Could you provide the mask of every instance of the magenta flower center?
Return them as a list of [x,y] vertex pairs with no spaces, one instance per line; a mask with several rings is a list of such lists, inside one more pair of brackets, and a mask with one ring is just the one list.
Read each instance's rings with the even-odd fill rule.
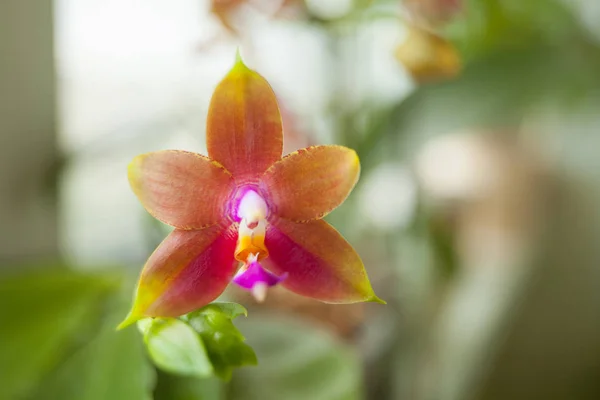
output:
[[243,185],[236,189],[231,196],[227,206],[229,216],[233,221],[240,222],[245,219],[248,222],[254,223],[261,219],[266,219],[269,210],[263,194],[257,189],[259,188],[255,185]]

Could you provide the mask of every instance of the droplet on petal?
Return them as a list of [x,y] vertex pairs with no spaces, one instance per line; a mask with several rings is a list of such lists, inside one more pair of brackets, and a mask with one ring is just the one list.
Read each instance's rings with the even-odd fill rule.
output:
[[238,272],[233,279],[233,282],[242,288],[250,291],[255,298],[257,302],[262,302],[265,300],[268,288],[272,287],[283,281],[287,277],[287,273],[280,276],[274,274],[263,268],[261,264],[257,261],[258,257],[258,253],[254,255],[250,255],[246,263]]

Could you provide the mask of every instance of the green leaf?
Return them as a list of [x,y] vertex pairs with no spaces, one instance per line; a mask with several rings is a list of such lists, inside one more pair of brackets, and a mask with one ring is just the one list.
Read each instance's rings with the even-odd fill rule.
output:
[[183,319],[186,321],[199,333],[218,332],[223,336],[227,336],[228,337],[233,336],[243,342],[244,338],[234,324],[229,316],[223,314],[220,310],[213,308],[206,307],[188,315]]
[[[219,312],[226,315],[231,319],[234,319],[240,315],[247,316],[247,310],[241,305],[237,303],[229,302],[214,302],[201,309],[202,312],[212,311]],[[195,314],[194,312],[189,315]]]
[[305,399],[318,400],[356,400],[364,398],[362,391],[362,373],[360,359],[351,348],[340,342],[327,332],[290,318],[256,317],[242,321],[240,325],[260,358],[261,362],[256,368],[244,369],[237,372],[230,385],[229,400],[301,400]]
[[246,365],[257,365],[257,358],[252,348],[244,343],[245,338],[234,325],[232,320],[238,316],[247,314],[245,308],[235,303],[213,303],[199,310],[183,316],[179,319],[165,318],[145,319],[138,322],[138,327],[143,334],[147,349],[154,363],[162,370],[185,376],[204,377],[215,375],[225,380],[230,379],[234,368]]
[[0,334],[0,365],[2,369],[0,376],[0,384],[3,398],[11,399],[25,396],[33,391],[43,376],[57,365],[78,332],[97,321],[98,300],[115,286],[114,279],[109,279],[105,276],[87,275],[68,270],[48,267],[43,270],[30,270],[26,273],[15,275],[7,275],[0,277],[0,304],[4,305],[0,310],[0,320],[4,321]]
[[234,368],[249,365],[257,365],[256,355],[251,347],[244,343],[245,339],[233,323],[231,319],[241,315],[246,315],[246,310],[241,306],[231,303],[214,303],[199,310],[182,317],[200,336],[205,346],[216,375],[225,380],[230,379]]
[[144,319],[137,324],[144,335],[144,339],[150,357],[157,366],[165,371],[188,376],[207,377],[213,375],[213,369],[202,341],[194,329],[183,321],[171,318]]
[[216,376],[226,381],[231,379],[234,368],[250,365],[257,365],[258,363],[256,355],[253,349],[245,343],[238,341],[222,341],[207,339],[207,345]]

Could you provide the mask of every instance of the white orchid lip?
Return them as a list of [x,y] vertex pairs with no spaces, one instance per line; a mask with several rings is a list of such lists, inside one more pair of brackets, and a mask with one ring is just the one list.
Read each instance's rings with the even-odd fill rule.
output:
[[261,221],[266,219],[268,211],[267,205],[265,201],[256,191],[249,189],[243,195],[237,209],[237,216],[240,220],[244,220],[247,226],[252,229]]

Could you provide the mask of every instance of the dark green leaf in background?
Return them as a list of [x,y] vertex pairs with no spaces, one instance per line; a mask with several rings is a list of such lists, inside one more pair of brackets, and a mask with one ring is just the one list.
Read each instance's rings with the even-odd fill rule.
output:
[[35,388],[39,380],[57,365],[70,344],[76,337],[78,332],[95,321],[98,310],[98,300],[116,285],[114,279],[103,276],[86,275],[72,271],[48,267],[41,270],[30,270],[26,273],[0,277],[0,317],[2,324],[0,331],[0,386],[3,399],[11,399],[25,396]]
[[53,373],[49,374],[31,399],[58,400],[151,400],[155,379],[155,372],[144,353],[143,344],[138,333],[134,328],[118,332],[113,328],[126,311],[128,303],[117,304],[120,296],[119,292],[114,292],[112,297],[105,302],[107,312],[100,325],[99,330],[89,338],[85,344],[69,355],[65,355],[65,359]]
[[154,395],[154,400],[220,400],[224,399],[224,385],[217,377],[199,379],[201,378],[184,377],[159,372],[157,386]]

